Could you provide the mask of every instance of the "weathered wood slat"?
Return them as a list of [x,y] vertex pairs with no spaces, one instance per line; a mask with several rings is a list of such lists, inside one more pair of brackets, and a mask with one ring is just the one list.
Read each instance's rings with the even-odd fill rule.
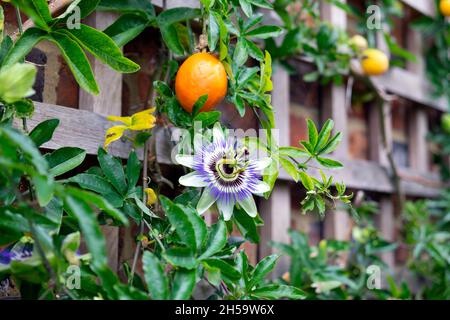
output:
[[393,68],[386,74],[379,77],[373,77],[373,81],[378,85],[388,91],[404,98],[445,112],[448,108],[448,103],[445,98],[435,99],[431,96],[431,87],[429,81],[425,78],[403,69],[397,68]]
[[[269,242],[274,241],[284,243],[290,243],[288,232],[291,226],[291,195],[289,183],[280,180],[276,184],[271,196],[268,200],[260,200],[259,211],[265,223],[261,229],[260,258],[269,255],[275,252],[274,248],[270,246]],[[279,67],[274,70],[273,79],[274,86],[272,103],[276,111],[275,118],[279,131],[279,143],[283,145],[290,145],[290,114],[289,110],[290,106],[289,83],[289,74],[282,68]],[[286,256],[280,259],[280,260],[273,275],[276,277],[281,275],[289,269],[289,261]]]
[[420,12],[421,14],[429,16],[434,16],[436,15],[436,11],[435,4],[433,0],[402,0],[402,2]]
[[[122,112],[122,91],[123,81],[122,74],[113,70],[108,66],[102,63],[91,55],[89,57],[100,91],[97,96],[92,95],[81,89],[79,93],[79,109],[91,111],[105,116],[110,115],[121,116]],[[106,240],[108,259],[108,263],[112,270],[118,272],[119,262],[119,228],[105,226],[101,228]],[[95,12],[86,19],[85,23],[97,29],[103,30],[113,23],[118,17],[117,13],[103,12]]]
[[[197,0],[166,0],[167,6],[166,4],[167,9],[178,7],[184,7],[199,8],[199,1]],[[151,0],[151,3],[155,6],[161,8],[163,7],[163,1],[165,0]]]
[[[34,128],[37,124],[45,120],[52,119],[59,119],[60,123],[51,141],[43,145],[43,148],[52,149],[57,149],[66,146],[84,148],[88,154],[96,154],[99,147],[103,145],[105,132],[112,124],[103,116],[93,112],[54,105],[35,102],[35,113],[32,119],[28,122],[30,129]],[[120,157],[127,157],[131,148],[129,143],[120,140],[110,145],[109,151],[113,154]]]
[[[346,92],[346,86],[339,86],[334,84],[330,84],[324,88],[322,103],[319,107],[321,108],[322,122],[324,122],[328,119],[333,119],[335,124],[333,135],[340,131],[342,134],[342,139],[339,148],[333,152],[333,156],[347,159],[349,150],[348,119]],[[329,238],[341,240],[349,240],[351,233],[348,228],[352,229],[350,218],[346,210],[337,208],[334,210],[328,210],[325,221],[325,238]],[[339,8],[329,3],[321,2],[321,16],[335,26],[344,30],[347,28],[347,14]],[[343,0],[344,5],[347,0]]]
[[[96,154],[99,146],[103,144],[105,131],[112,125],[105,117],[92,112],[35,102],[36,111],[32,119],[28,121],[30,129],[34,128],[39,122],[49,119],[58,118],[61,122],[51,142],[45,144],[43,148],[56,149],[65,146],[71,146],[85,149],[88,154]],[[393,193],[393,188],[386,168],[373,162],[361,160],[343,160],[345,169],[331,171],[338,181],[344,181],[351,188],[383,193]],[[425,175],[411,170],[402,170],[403,174],[409,179],[404,182],[405,190],[408,195],[421,197],[436,196],[439,191],[439,180],[436,174],[429,174]],[[110,153],[123,158],[127,157],[131,148],[129,142],[117,141],[110,145]],[[170,163],[170,153],[163,155],[164,145],[169,141],[163,132],[159,129],[161,138],[158,138],[158,156],[162,157],[165,163]],[[280,180],[291,180],[287,173],[281,172]],[[319,171],[312,169],[310,174],[319,177]]]

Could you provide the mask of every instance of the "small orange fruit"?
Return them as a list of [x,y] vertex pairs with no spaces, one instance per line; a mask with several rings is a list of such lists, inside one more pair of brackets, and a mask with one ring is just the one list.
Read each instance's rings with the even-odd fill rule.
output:
[[210,53],[196,53],[188,58],[180,67],[176,76],[175,85],[175,92],[178,100],[182,106],[187,112],[191,112],[196,101],[202,96],[208,94],[208,99],[200,111],[206,112],[212,110],[215,106],[221,102],[226,95],[228,83],[225,69],[220,60]]
[[450,17],[450,0],[441,0],[440,3],[439,7],[442,14],[443,15],[447,17]]
[[363,57],[361,63],[362,68],[365,74],[370,76],[374,76],[381,75],[388,71],[389,67],[389,60],[386,54],[381,51],[377,49],[368,49],[363,51]]

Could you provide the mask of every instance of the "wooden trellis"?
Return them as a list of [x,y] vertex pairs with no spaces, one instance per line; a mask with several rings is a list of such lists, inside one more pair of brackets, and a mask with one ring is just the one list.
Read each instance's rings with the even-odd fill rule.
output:
[[[75,109],[41,103],[36,103],[36,113],[29,123],[30,129],[45,119],[57,118],[62,121],[52,141],[44,145],[43,148],[54,149],[64,146],[73,146],[85,149],[88,154],[96,154],[98,147],[103,144],[104,133],[110,125],[104,115],[121,114],[122,75],[109,69],[97,61],[92,60],[94,70],[101,92],[99,96],[94,97],[80,90],[79,109]],[[405,70],[394,67],[388,74],[374,79],[377,85],[392,93],[415,103],[408,113],[410,127],[409,131],[411,168],[401,170],[402,185],[406,195],[414,197],[435,197],[439,192],[440,183],[438,174],[431,172],[428,166],[426,136],[428,129],[427,108],[443,111],[447,110],[447,103],[444,99],[434,100],[429,97],[430,85],[424,75],[423,58],[420,63]],[[336,123],[335,130],[343,132],[343,141],[335,156],[344,163],[345,169],[332,172],[337,181],[344,181],[349,188],[368,191],[380,194],[381,215],[380,220],[381,230],[386,238],[394,239],[394,212],[392,198],[394,189],[385,159],[384,150],[380,149],[378,126],[379,119],[376,112],[370,115],[369,131],[371,150],[370,161],[348,159],[348,140],[347,129],[348,117],[345,107],[345,88],[331,85],[324,92],[322,108],[324,117],[332,117]],[[268,255],[273,249],[266,244],[271,240],[285,242],[289,241],[287,231],[291,225],[291,207],[290,180],[286,172],[282,172],[270,200],[260,202],[260,211],[265,223],[261,233],[262,238],[259,250],[260,255]],[[280,144],[290,145],[289,110],[290,106],[289,87],[289,75],[281,68],[275,68],[274,78],[273,103],[276,114],[277,126],[280,130]],[[335,212],[327,222],[327,235],[340,239],[348,237],[349,220],[344,212]],[[345,29],[347,22],[347,15],[336,7],[323,3],[322,11],[324,18]],[[118,231],[105,229],[108,241],[110,263],[113,268],[117,268],[118,258]],[[434,1],[426,0],[402,1],[425,15],[435,15]],[[88,23],[99,29],[106,28],[114,19],[114,15],[107,13],[96,13],[89,18]],[[110,146],[111,153],[121,157],[127,157],[131,145],[120,141]],[[409,49],[420,56],[422,52],[420,37],[414,32],[409,37]],[[169,7],[186,6],[195,6],[199,1],[168,1]],[[170,163],[170,156],[161,152],[156,155],[161,163]],[[390,106],[387,105],[385,116],[390,127]],[[281,262],[279,266],[279,272],[284,270],[288,264]],[[162,145],[166,141],[165,137],[156,142]],[[385,258],[392,265],[393,255]],[[157,6],[161,6],[161,1],[151,1]],[[310,174],[318,176],[314,170]]]

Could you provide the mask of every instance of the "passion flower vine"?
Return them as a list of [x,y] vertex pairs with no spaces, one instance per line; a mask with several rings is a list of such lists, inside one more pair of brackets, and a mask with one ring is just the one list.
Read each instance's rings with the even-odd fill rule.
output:
[[264,193],[270,190],[269,185],[261,180],[263,170],[270,165],[271,159],[266,157],[262,159],[253,159],[248,149],[238,140],[228,137],[227,139],[219,125],[213,128],[213,142],[205,143],[195,155],[177,155],[176,160],[178,163],[195,170],[192,172],[179,178],[180,184],[190,187],[203,187],[204,189],[197,205],[197,210],[200,215],[204,214],[215,202],[225,221],[230,220],[233,214],[234,206],[239,205],[251,217],[257,217],[257,208],[253,196],[255,194],[260,196]]

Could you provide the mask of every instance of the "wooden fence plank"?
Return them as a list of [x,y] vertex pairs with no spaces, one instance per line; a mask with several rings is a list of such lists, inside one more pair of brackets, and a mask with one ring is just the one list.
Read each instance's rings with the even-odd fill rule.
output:
[[436,99],[431,96],[431,85],[425,76],[415,75],[413,72],[398,68],[392,68],[389,72],[384,75],[378,77],[374,77],[373,80],[379,86],[386,89],[387,91],[402,97],[433,108],[443,112],[447,111],[449,103],[443,98]]
[[[389,166],[388,153],[392,152],[393,144],[392,102],[384,102],[382,106],[372,105],[370,109],[370,116],[371,118],[369,126],[370,141],[371,147],[370,153],[371,159],[387,167]],[[379,202],[379,213],[378,217],[380,226],[381,235],[387,240],[392,240],[395,236],[395,228],[393,227],[395,219],[395,213],[392,195],[382,195]],[[377,44],[380,49],[390,56],[389,48],[382,32],[378,32],[377,37]],[[394,267],[395,261],[393,252],[387,252],[382,255],[383,260],[389,267]],[[385,131],[383,133],[383,121]],[[393,192],[396,191],[394,187]]]
[[[264,257],[274,252],[274,249],[267,243],[270,241],[289,243],[288,231],[291,225],[291,195],[289,185],[283,181],[279,181],[275,186],[271,197],[267,200],[261,200],[259,209],[261,216],[265,223],[261,231],[261,239],[259,256]],[[276,111],[275,115],[277,127],[279,130],[279,145],[290,145],[290,118],[289,108],[290,104],[289,87],[289,76],[286,70],[277,66],[273,75],[273,82],[274,86],[273,90],[272,103]],[[287,258],[283,256],[277,265],[277,268],[273,274],[275,276],[279,276],[284,272],[288,270],[289,262]]]
[[[50,119],[60,119],[60,125],[55,132],[52,140],[42,146],[47,149],[55,149],[65,146],[79,147],[85,149],[87,153],[93,155],[97,154],[98,147],[103,144],[105,130],[111,126],[104,116],[88,111],[35,102],[36,111],[28,123],[30,130],[42,121]],[[337,159],[345,164],[343,170],[325,170],[325,173],[334,175],[337,181],[343,181],[351,188],[383,193],[392,193],[393,189],[387,173],[387,169],[381,165],[371,161],[362,160]],[[401,173],[405,176],[404,189],[407,194],[413,196],[433,197],[438,196],[440,184],[439,175],[435,173],[424,174],[410,169],[402,169]],[[169,142],[167,136],[163,130],[159,130],[157,142],[159,152],[158,156],[164,157],[162,163],[171,164],[170,151],[165,152],[163,146]],[[119,140],[110,145],[109,150],[111,154],[124,158],[128,156],[131,147],[129,143]],[[292,180],[285,172],[281,170],[279,179],[286,182]],[[316,177],[321,177],[317,169],[310,169],[309,174]],[[17,121],[17,127],[21,126]],[[172,148],[169,144],[167,148]]]
[[[341,132],[343,137],[338,149],[332,154],[346,160],[349,151],[348,138],[348,115],[346,107],[346,87],[331,84],[324,88],[321,107],[322,122],[330,118],[334,120],[335,125],[334,129],[334,133]],[[348,213],[344,210],[337,209],[327,213],[325,221],[325,237],[341,240],[347,240],[351,233],[347,228],[351,228],[351,222]],[[321,2],[321,14],[323,18],[331,23],[335,26],[345,30],[347,26],[347,15],[344,11],[331,4]],[[344,0],[343,3],[347,2]]]
[[434,0],[402,0],[402,2],[418,11],[424,15],[430,16],[433,17],[436,15],[436,9],[435,5]]
[[[89,57],[100,91],[99,95],[94,96],[80,89],[79,102],[79,109],[84,110],[91,111],[105,116],[110,115],[116,115],[120,116],[122,113],[122,74],[112,69],[98,60],[89,55]],[[103,226],[102,230],[106,240],[108,259],[108,263],[112,270],[117,271],[119,262],[119,229],[115,227]],[[86,19],[85,23],[97,29],[102,30],[106,28],[116,20],[118,15],[114,13],[104,12],[95,12]]]

